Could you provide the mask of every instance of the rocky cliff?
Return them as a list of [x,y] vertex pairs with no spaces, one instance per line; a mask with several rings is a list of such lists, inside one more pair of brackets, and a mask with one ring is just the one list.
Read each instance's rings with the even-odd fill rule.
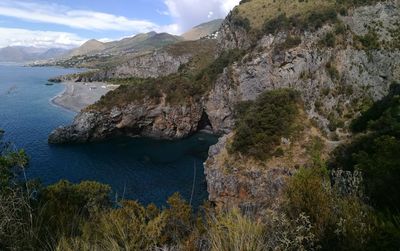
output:
[[[345,29],[342,34],[337,34],[338,25],[326,25],[314,32],[291,33],[281,32],[275,35],[264,35],[257,43],[256,47],[239,62],[223,73],[210,93],[206,105],[206,111],[214,129],[228,132],[233,129],[233,104],[240,101],[253,100],[264,91],[281,88],[292,88],[299,91],[303,99],[308,119],[320,130],[320,137],[325,139],[325,148],[330,151],[341,141],[349,137],[347,127],[351,119],[358,115],[365,105],[382,97],[387,93],[391,83],[400,79],[399,23],[400,17],[399,3],[395,0],[370,6],[357,8],[346,16],[340,16],[340,21]],[[299,162],[299,156],[291,156],[298,163],[283,165],[279,158],[262,163],[247,163],[244,169],[239,160],[231,161],[227,149],[232,134],[220,139],[217,145],[211,148],[205,166],[210,201],[216,202],[221,207],[228,207],[256,208],[262,205],[273,206],[283,186],[285,178],[293,172],[300,165],[304,165],[311,159],[303,152],[303,160]],[[220,48],[247,47],[251,40],[241,27],[236,31],[229,19],[223,25],[221,32]],[[361,47],[356,40],[372,31],[376,32],[379,46],[371,48]],[[327,47],[321,43],[329,34],[335,34],[336,38],[335,45]],[[291,35],[300,37],[298,44],[287,46],[287,42]]]
[[198,104],[189,100],[187,104],[174,106],[166,103],[164,99],[160,103],[156,103],[150,100],[146,100],[139,102],[130,104],[122,108],[116,107],[110,110],[104,111],[87,110],[80,113],[75,119],[71,126],[63,127],[57,129],[49,136],[49,142],[58,144],[63,143],[80,143],[92,141],[96,141],[120,135],[125,135],[149,137],[163,139],[177,139],[185,137],[197,131],[202,114],[202,107]]
[[[312,30],[290,29],[256,36],[233,18],[232,14],[225,20],[219,33],[218,48],[220,52],[233,49],[246,50],[245,56],[224,70],[201,98],[187,98],[184,103],[174,105],[164,100],[156,104],[144,100],[130,104],[122,108],[115,107],[100,111],[85,111],[76,118],[72,126],[55,130],[49,140],[54,143],[91,141],[121,134],[126,134],[167,138],[180,138],[191,134],[206,124],[216,133],[225,134],[216,145],[210,149],[209,158],[206,162],[205,169],[210,200],[216,203],[220,208],[233,207],[256,208],[264,206],[272,206],[279,202],[279,194],[284,186],[285,180],[300,166],[308,165],[312,157],[305,151],[306,145],[310,144],[315,135],[324,141],[324,151],[330,151],[340,142],[351,136],[348,131],[349,122],[372,102],[377,100],[386,94],[391,83],[400,79],[400,53],[399,49],[400,11],[399,1],[386,1],[367,6],[351,9],[346,13],[340,14],[335,22],[328,22]],[[234,133],[235,115],[235,105],[242,101],[255,100],[262,92],[281,88],[292,88],[299,92],[304,103],[305,121],[306,128],[298,141],[292,142],[282,139],[282,144],[286,146],[285,155],[263,162],[258,162],[244,156],[231,156],[227,149]],[[122,66],[121,75],[125,71],[130,73],[138,71],[150,75],[157,72],[157,68],[147,71],[139,67],[146,64],[146,60]],[[178,64],[170,66],[174,69],[179,68]],[[163,57],[164,62],[168,63],[168,57]],[[184,63],[186,58],[177,61]],[[177,87],[176,92],[183,90]]]

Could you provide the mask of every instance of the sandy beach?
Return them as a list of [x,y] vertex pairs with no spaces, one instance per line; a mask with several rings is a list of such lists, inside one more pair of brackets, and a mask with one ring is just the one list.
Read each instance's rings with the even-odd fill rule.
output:
[[115,90],[118,86],[113,85],[109,85],[105,83],[99,82],[84,83],[68,82],[64,82],[60,84],[65,85],[65,90],[60,94],[53,98],[51,101],[54,104],[75,112],[79,112],[84,108],[94,103],[100,99],[104,95],[110,91]]

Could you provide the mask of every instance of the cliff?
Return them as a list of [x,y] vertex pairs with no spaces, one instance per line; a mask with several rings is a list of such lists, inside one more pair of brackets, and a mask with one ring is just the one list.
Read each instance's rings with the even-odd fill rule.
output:
[[[400,79],[399,25],[400,11],[398,2],[391,1],[366,7],[360,7],[352,11],[346,16],[339,16],[339,24],[327,24],[313,32],[279,32],[274,35],[270,34],[264,35],[257,42],[254,48],[238,63],[222,74],[208,97],[207,110],[213,128],[228,132],[234,129],[234,104],[243,101],[256,99],[263,91],[284,88],[291,88],[299,91],[305,105],[305,111],[310,124],[302,136],[306,138],[310,131],[314,131],[324,141],[324,151],[330,151],[342,142],[348,140],[351,136],[347,130],[352,119],[358,116],[365,107],[387,94],[391,83]],[[285,180],[300,166],[307,166],[313,158],[304,151],[306,144],[301,148],[296,150],[296,142],[284,152],[290,154],[293,162],[289,163],[280,157],[259,163],[247,157],[231,155],[228,151],[233,134],[222,137],[218,144],[210,149],[209,157],[205,164],[205,171],[207,179],[209,198],[222,208],[240,207],[246,209],[256,209],[263,206],[272,207],[279,202],[279,194],[284,186]],[[252,41],[251,35],[247,34],[241,26],[237,30],[229,17],[222,26],[219,48],[228,49],[235,47],[248,48]],[[360,39],[370,35],[371,29],[376,35],[376,45],[368,47],[359,43]],[[333,33],[335,37],[335,43],[326,45],[325,39]]]
[[[306,166],[313,161],[310,153],[305,150],[315,137],[323,141],[321,152],[329,152],[341,142],[351,138],[348,128],[350,121],[373,102],[387,94],[391,83],[400,79],[399,23],[400,17],[400,7],[398,1],[379,2],[371,5],[352,8],[332,14],[330,5],[322,5],[320,13],[299,18],[299,11],[309,12],[313,5],[309,1],[301,8],[286,12],[288,16],[272,14],[261,29],[255,16],[246,18],[243,13],[256,8],[256,4],[264,1],[253,0],[242,4],[233,11],[222,24],[217,41],[220,57],[227,51],[245,51],[233,60],[222,60],[223,70],[213,71],[219,63],[206,67],[199,67],[200,57],[177,59],[168,73],[176,73],[139,87],[125,87],[110,94],[90,109],[78,115],[72,126],[58,129],[50,135],[50,142],[56,143],[93,141],[121,134],[148,136],[162,138],[179,138],[187,136],[207,125],[217,134],[224,134],[216,146],[211,148],[205,169],[210,200],[222,208],[238,206],[244,208],[272,207],[279,202],[279,194],[289,176],[300,166]],[[235,108],[240,102],[256,100],[263,92],[290,87],[298,92],[304,104],[304,129],[298,138],[291,140],[283,138],[280,146],[285,150],[283,155],[262,161],[228,151],[235,134]],[[140,67],[150,62],[143,59],[120,67],[120,76],[153,76],[161,64],[146,70]],[[144,94],[137,97],[137,91]]]

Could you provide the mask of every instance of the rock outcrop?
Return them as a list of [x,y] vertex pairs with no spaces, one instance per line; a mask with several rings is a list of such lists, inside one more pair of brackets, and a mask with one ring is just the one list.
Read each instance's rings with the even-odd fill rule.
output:
[[202,106],[195,102],[190,101],[186,104],[173,106],[168,104],[163,101],[159,104],[152,101],[146,101],[142,102],[134,103],[122,108],[116,107],[107,111],[99,111],[89,110],[81,112],[75,119],[71,126],[61,127],[53,131],[49,137],[49,143],[57,144],[70,143],[81,143],[93,141],[97,141],[120,135],[140,136],[161,139],[177,139],[186,137],[198,130],[199,123],[201,120],[203,111]]

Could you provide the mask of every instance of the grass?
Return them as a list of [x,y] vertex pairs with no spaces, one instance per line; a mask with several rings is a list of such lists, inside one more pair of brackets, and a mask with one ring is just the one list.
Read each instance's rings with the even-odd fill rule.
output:
[[289,0],[252,0],[241,4],[237,7],[238,13],[241,17],[247,18],[252,28],[261,30],[266,20],[270,20],[276,18],[281,14],[285,14],[288,18],[309,13],[315,10],[326,10],[335,6],[335,0],[309,0],[305,1]]

